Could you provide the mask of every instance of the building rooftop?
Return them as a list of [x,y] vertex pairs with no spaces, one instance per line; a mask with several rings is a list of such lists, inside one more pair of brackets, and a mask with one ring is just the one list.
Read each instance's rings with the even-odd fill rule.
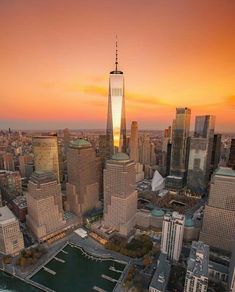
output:
[[130,159],[128,155],[126,153],[118,152],[119,153],[115,153],[112,157],[112,160],[122,161],[129,160]]
[[224,176],[231,177],[235,177],[235,170],[231,169],[233,168],[225,167],[220,167],[215,171],[215,175]]
[[16,218],[9,208],[6,206],[2,207],[0,207],[0,225],[13,221],[17,220],[16,219]]
[[27,201],[25,196],[17,196],[13,201],[15,205],[17,205],[20,209],[27,208]]
[[208,277],[209,256],[209,246],[200,241],[194,241],[192,244],[188,261],[187,267],[187,271],[190,271],[194,275],[199,277],[202,276]]
[[179,213],[175,211],[171,212],[169,212],[164,215],[164,220],[179,220],[178,223],[183,224],[184,219],[185,221],[185,217],[184,215]]
[[48,171],[35,171],[30,178],[30,181],[36,184],[40,184],[47,183],[54,181],[57,181],[56,175],[52,172]]
[[85,148],[92,147],[91,143],[89,141],[82,139],[77,139],[75,140],[70,142],[70,147],[73,148]]
[[171,266],[168,260],[167,259],[167,255],[162,253],[161,253],[159,257],[158,262],[157,268],[154,274],[150,284],[150,287],[154,288],[158,291],[166,291],[167,285],[169,278],[171,267]]

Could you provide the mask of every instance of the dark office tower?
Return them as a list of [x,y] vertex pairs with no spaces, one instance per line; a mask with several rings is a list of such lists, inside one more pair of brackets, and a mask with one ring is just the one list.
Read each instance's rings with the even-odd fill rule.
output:
[[231,142],[230,153],[228,162],[228,166],[234,169],[235,169],[235,139],[232,139]]
[[196,193],[201,195],[206,194],[210,175],[210,169],[212,152],[214,136],[215,118],[214,116],[207,115],[203,116],[197,116],[195,122],[195,126],[194,137],[190,138],[188,166],[187,181],[187,185],[189,189]]
[[106,144],[107,142],[107,158],[111,158],[112,154],[119,152],[126,152],[126,129],[125,108],[124,85],[124,79],[123,72],[118,70],[118,61],[117,40],[116,43],[116,55],[115,70],[110,72],[109,81],[109,92],[108,105],[107,128],[106,133],[107,139]]
[[98,146],[99,144],[98,148],[99,146],[99,155],[101,159],[103,167],[104,167],[106,156],[107,158],[106,147],[106,135],[99,135],[99,139],[98,144],[99,142]]
[[83,215],[99,206],[99,176],[97,172],[100,167],[100,158],[97,158],[95,151],[92,146],[88,141],[82,139],[78,139],[71,142],[67,152],[67,162],[68,178],[68,182],[66,186],[67,196],[67,209],[75,214],[80,217]]
[[170,173],[170,166],[171,158],[172,140],[172,128],[170,125],[166,130],[165,128],[164,134],[162,146],[162,162],[163,170],[166,176],[168,176]]
[[171,171],[170,169],[171,176],[176,176],[178,177],[185,178],[185,174],[187,169],[187,143],[189,135],[190,127],[190,125],[191,109],[187,108],[177,108],[176,111],[176,117],[173,123],[172,136],[172,142],[171,165]]
[[70,132],[68,128],[65,128],[63,131],[63,136],[64,148],[64,152],[66,155],[69,146],[70,140],[71,142],[71,137]]
[[213,173],[218,167],[220,161],[221,149],[221,134],[216,134],[214,135],[212,151],[211,162],[211,172]]

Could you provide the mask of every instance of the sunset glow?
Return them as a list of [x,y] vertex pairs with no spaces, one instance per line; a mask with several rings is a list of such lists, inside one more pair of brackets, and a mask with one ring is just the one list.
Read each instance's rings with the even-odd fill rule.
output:
[[124,1],[96,0],[79,1],[75,0],[62,1],[56,0],[43,1],[21,0],[0,0],[0,101],[1,109],[0,120],[1,128],[41,129],[50,128],[98,128],[105,129],[107,114],[109,72],[114,69],[115,55],[115,35],[118,34],[119,42],[119,66],[125,75],[125,86],[127,125],[129,129],[131,120],[138,120],[142,129],[150,128],[161,129],[171,124],[177,106],[186,106],[192,108],[192,122],[195,115],[212,114],[216,116],[216,131],[234,131],[235,120],[235,1],[207,0],[190,1],[186,0],[173,1],[169,0],[128,0]]

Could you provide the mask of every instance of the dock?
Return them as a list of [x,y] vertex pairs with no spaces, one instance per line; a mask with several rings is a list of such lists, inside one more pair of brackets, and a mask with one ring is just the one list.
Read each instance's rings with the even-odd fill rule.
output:
[[93,290],[100,292],[107,292],[107,291],[99,287],[95,286],[94,285]]
[[62,248],[61,251],[62,252],[65,254],[68,254],[68,252],[63,250]]
[[122,270],[118,270],[114,268],[116,267],[111,266],[110,265],[109,270],[112,271],[119,273],[120,273],[124,272]]
[[55,256],[54,259],[59,262],[64,263],[65,263],[65,260],[59,258]]
[[43,269],[47,272],[53,275],[56,275],[56,272],[44,266]]
[[101,277],[114,283],[118,282],[118,280],[112,278],[104,274],[102,274]]

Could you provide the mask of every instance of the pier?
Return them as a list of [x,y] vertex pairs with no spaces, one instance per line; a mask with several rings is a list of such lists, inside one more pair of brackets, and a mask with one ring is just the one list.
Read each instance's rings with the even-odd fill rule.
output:
[[62,249],[61,248],[61,252],[65,253],[63,254],[68,254],[68,252],[67,252]]
[[101,277],[114,283],[114,282],[118,282],[118,280],[112,278],[104,274],[102,274]]
[[93,290],[100,292],[107,292],[107,291],[99,287],[95,286],[94,285]]
[[47,272],[53,275],[56,275],[56,272],[44,266],[43,269]]
[[64,263],[65,263],[65,260],[59,258],[55,256],[54,259],[59,262]]
[[110,265],[109,270],[112,271],[119,273],[120,273],[124,272],[122,270],[118,270],[114,268],[116,267],[111,266]]

